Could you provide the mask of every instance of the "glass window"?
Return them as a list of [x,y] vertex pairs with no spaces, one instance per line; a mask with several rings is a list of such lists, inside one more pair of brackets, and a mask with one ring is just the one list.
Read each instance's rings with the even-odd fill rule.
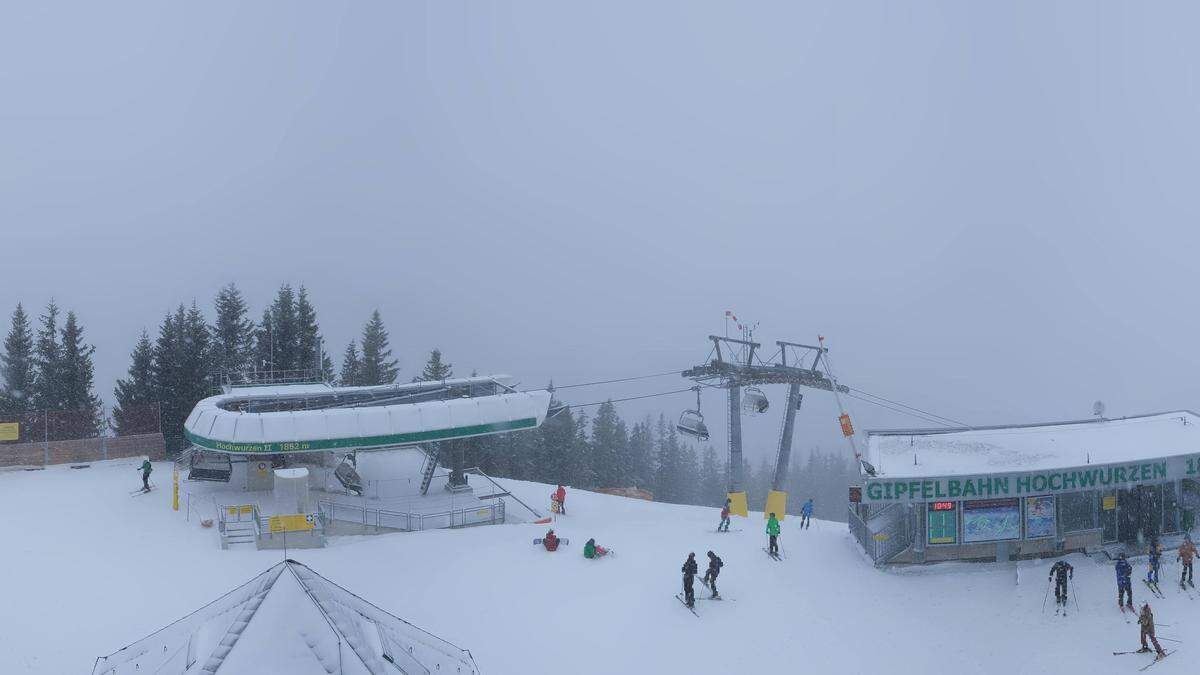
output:
[[1025,498],[1025,535],[1027,539],[1046,538],[1056,536],[1056,520],[1055,497],[1051,496],[1036,496]]
[[1058,494],[1058,511],[1064,532],[1075,532],[1097,528],[1096,518],[1098,493],[1093,491]]

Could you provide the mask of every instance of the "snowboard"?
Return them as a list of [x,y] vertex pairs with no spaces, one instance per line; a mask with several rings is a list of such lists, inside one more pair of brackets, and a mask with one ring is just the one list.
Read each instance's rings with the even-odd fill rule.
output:
[[[559,538],[559,546],[565,546],[569,544],[569,539],[565,538]],[[533,540],[533,545],[542,545],[543,542],[543,538],[537,538]]]

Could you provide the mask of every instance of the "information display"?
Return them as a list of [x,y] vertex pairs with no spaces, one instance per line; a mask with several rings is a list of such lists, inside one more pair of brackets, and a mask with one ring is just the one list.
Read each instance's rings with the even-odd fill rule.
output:
[[1026,497],[1025,504],[1025,526],[1026,538],[1032,539],[1037,538],[1053,537],[1056,533],[1056,500],[1054,496]]
[[967,501],[962,503],[963,519],[963,541],[967,543],[1021,539],[1021,529],[1020,505],[1017,499],[998,499]]
[[932,502],[927,510],[928,536],[928,544],[957,544],[957,511],[955,502]]

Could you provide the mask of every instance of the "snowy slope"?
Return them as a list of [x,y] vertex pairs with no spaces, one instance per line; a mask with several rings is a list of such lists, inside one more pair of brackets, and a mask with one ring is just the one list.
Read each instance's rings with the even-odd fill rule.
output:
[[[554,526],[572,544],[552,555],[530,544],[546,527],[527,524],[370,537],[334,538],[325,550],[291,551],[292,557],[392,613],[470,650],[483,674],[578,673],[936,672],[969,665],[981,672],[1059,673],[1131,672],[1148,659],[1143,655],[1112,657],[1111,651],[1136,648],[1137,630],[1116,609],[1112,566],[1072,555],[1080,612],[1063,619],[1041,611],[1049,562],[1029,562],[1017,566],[952,564],[897,572],[878,572],[859,553],[842,524],[819,522],[801,534],[784,521],[785,562],[773,562],[763,553],[762,519],[734,519],[735,533],[715,534],[716,509],[673,506],[571,490],[567,515]],[[8,535],[2,560],[6,611],[0,614],[0,673],[88,673],[96,656],[107,654],[204,605],[280,560],[280,551],[219,550],[215,533],[170,511],[168,490],[130,498],[139,481],[133,461],[114,461],[79,470],[0,473],[0,508]],[[673,598],[680,585],[679,569],[689,550],[702,559],[711,547],[726,561],[719,585],[730,602],[698,602],[699,620]],[[1195,601],[1163,582],[1168,599],[1153,601],[1162,636],[1188,639],[1200,624],[1200,594]],[[538,506],[547,502],[550,486],[509,482],[520,497]],[[619,553],[599,562],[582,559],[582,545],[590,535]],[[1190,664],[1185,650],[1149,672],[1182,673]],[[160,486],[169,482],[169,466],[163,463],[154,474]],[[1179,574],[1171,555],[1166,577]],[[1145,587],[1136,581],[1135,599],[1143,599]]]

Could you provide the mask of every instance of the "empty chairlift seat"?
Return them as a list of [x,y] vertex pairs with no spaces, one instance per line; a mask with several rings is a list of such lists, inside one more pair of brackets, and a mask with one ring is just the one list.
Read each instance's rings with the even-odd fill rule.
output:
[[358,495],[363,493],[362,481],[356,469],[356,462],[353,455],[346,455],[335,469],[334,474],[335,478],[340,482],[345,489]]
[[676,426],[679,431],[685,434],[696,438],[702,441],[709,440],[709,433],[705,424],[703,416],[698,410],[687,410],[682,413]]
[[769,407],[769,400],[763,391],[757,387],[747,387],[743,393],[743,410],[753,414],[761,414],[766,412]]
[[206,453],[198,450],[192,453],[189,469],[188,479],[200,481],[229,482],[232,474],[232,463],[229,455],[218,453]]

